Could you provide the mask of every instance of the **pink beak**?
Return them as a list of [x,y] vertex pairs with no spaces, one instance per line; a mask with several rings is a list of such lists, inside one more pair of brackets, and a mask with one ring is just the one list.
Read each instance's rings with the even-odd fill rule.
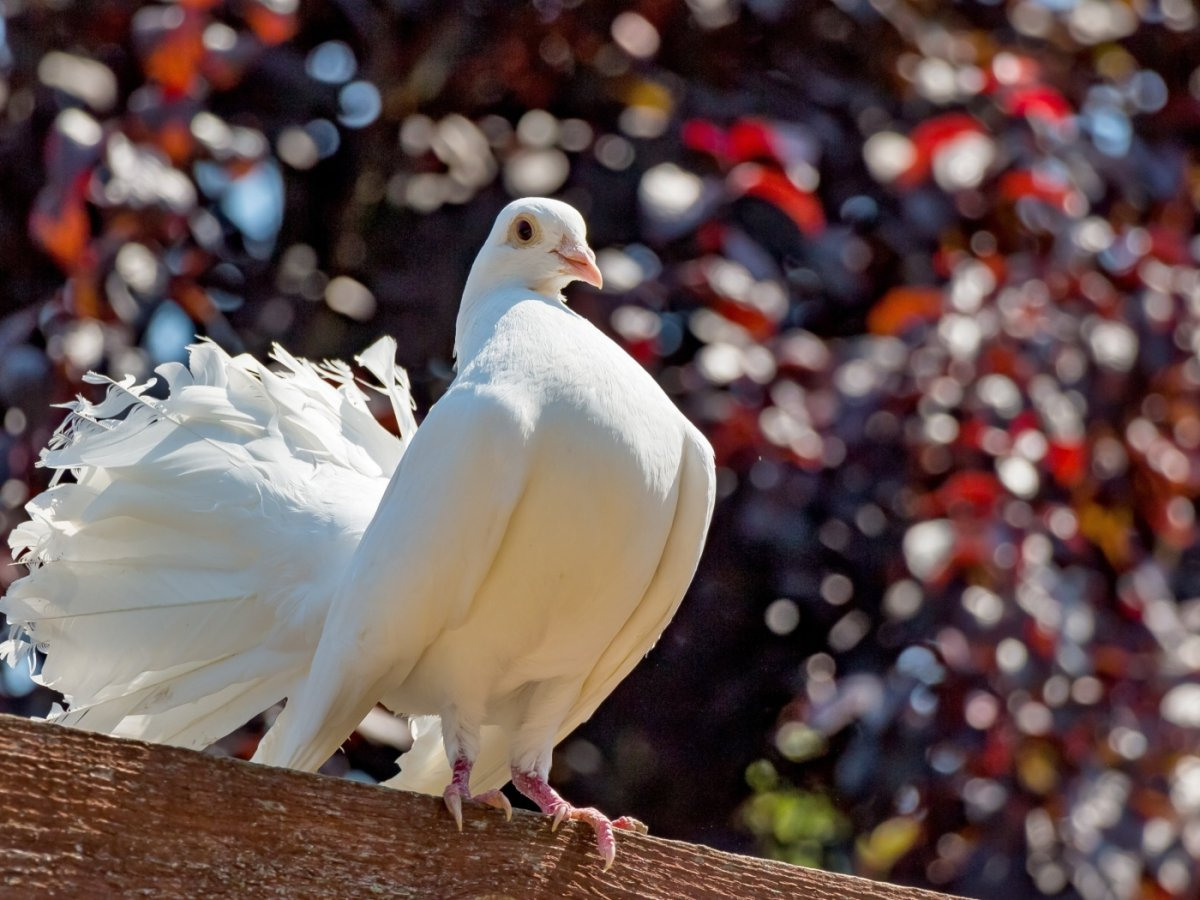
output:
[[564,238],[559,247],[554,251],[560,258],[564,265],[564,273],[584,282],[598,289],[602,287],[603,281],[602,275],[595,261],[595,254],[587,245]]

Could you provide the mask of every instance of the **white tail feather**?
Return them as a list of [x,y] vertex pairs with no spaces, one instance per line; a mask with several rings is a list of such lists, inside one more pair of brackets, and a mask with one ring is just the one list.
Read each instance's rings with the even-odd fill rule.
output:
[[70,709],[55,718],[63,724],[194,747],[205,746],[288,694],[308,665],[336,584],[415,428],[407,377],[394,361],[395,342],[385,337],[358,358],[381,383],[370,388],[388,396],[403,435],[398,439],[377,424],[349,368],[341,362],[313,365],[276,348],[277,373],[245,355],[231,358],[212,342],[191,346],[188,366],[170,363],[156,370],[169,392],[164,400],[145,395],[150,385],[89,374],[87,381],[108,386],[101,403],[78,399],[42,456],[42,464],[56,470],[51,488],[28,503],[29,520],[9,535],[14,558],[31,569],[0,601],[11,630],[0,654],[13,664],[39,650],[46,654],[37,680],[64,693]]

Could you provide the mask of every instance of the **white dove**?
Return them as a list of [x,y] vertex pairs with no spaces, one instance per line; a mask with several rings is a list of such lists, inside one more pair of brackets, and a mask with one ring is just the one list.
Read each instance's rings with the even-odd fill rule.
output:
[[231,360],[209,343],[192,348],[191,368],[163,367],[170,395],[161,402],[142,397],[145,386],[115,385],[98,407],[81,402],[44,456],[46,465],[73,471],[77,482],[57,484],[28,504],[32,519],[11,538],[16,556],[32,568],[0,604],[14,629],[5,651],[12,660],[37,646],[47,652],[40,680],[64,692],[72,708],[58,719],[77,726],[202,747],[286,695],[287,705],[254,754],[257,762],[315,771],[377,702],[414,719],[415,746],[403,756],[394,785],[441,795],[461,830],[464,799],[511,809],[498,789],[508,780],[555,820],[576,819],[592,825],[606,869],[616,855],[613,830],[641,824],[570,806],[547,783],[553,746],[588,717],[658,639],[692,579],[711,516],[716,488],[712,449],[645,371],[607,337],[565,305],[561,292],[574,279],[601,285],[579,212],[555,200],[525,198],[502,210],[471,270],[458,314],[455,345],[460,371],[415,432],[405,376],[393,366],[394,346],[381,341],[360,358],[390,396],[403,436],[398,442],[373,422],[346,366],[315,367],[275,350],[285,371],[275,374],[244,356]]

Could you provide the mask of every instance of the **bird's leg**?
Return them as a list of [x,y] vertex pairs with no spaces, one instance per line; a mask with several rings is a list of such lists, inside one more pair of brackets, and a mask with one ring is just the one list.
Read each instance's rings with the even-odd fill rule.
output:
[[647,826],[638,820],[627,816],[612,820],[595,808],[578,808],[571,805],[549,785],[544,776],[536,772],[524,772],[514,767],[512,771],[512,781],[517,790],[536,804],[543,813],[553,817],[552,830],[556,830],[564,820],[584,822],[592,827],[596,836],[597,848],[604,861],[605,871],[612,866],[616,851],[614,829],[629,830],[644,834],[648,831]]
[[494,807],[503,811],[509,821],[512,817],[512,806],[501,790],[491,790],[475,795],[470,794],[469,783],[472,762],[460,751],[452,765],[452,779],[443,792],[444,801],[455,821],[460,833],[463,827],[462,804],[464,799],[470,801]]
[[[478,736],[468,732],[459,731],[456,723],[448,715],[443,717],[444,738],[452,770],[452,779],[443,792],[445,805],[453,817],[460,833],[463,828],[462,804],[465,800],[490,806],[502,810],[509,821],[512,817],[512,805],[500,790],[491,790],[475,795],[471,794],[469,785],[471,772],[478,749]],[[448,724],[452,733],[445,733]]]

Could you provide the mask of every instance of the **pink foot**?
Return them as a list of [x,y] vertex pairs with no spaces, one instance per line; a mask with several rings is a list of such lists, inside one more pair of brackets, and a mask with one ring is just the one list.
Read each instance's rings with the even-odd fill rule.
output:
[[506,819],[512,821],[512,805],[500,790],[491,790],[475,795],[470,794],[469,783],[472,762],[461,756],[454,761],[452,780],[443,793],[444,802],[455,821],[458,831],[462,832],[463,826],[462,804],[464,800],[490,806],[501,810],[505,813]]
[[543,813],[552,816],[552,831],[556,831],[563,821],[579,821],[590,825],[595,833],[598,852],[604,861],[604,870],[608,870],[614,862],[616,851],[614,829],[627,830],[644,834],[648,832],[647,826],[638,820],[627,816],[612,820],[594,808],[576,808],[566,801],[540,776],[534,773],[525,773],[514,770],[512,774],[513,783],[520,792],[538,805]]

